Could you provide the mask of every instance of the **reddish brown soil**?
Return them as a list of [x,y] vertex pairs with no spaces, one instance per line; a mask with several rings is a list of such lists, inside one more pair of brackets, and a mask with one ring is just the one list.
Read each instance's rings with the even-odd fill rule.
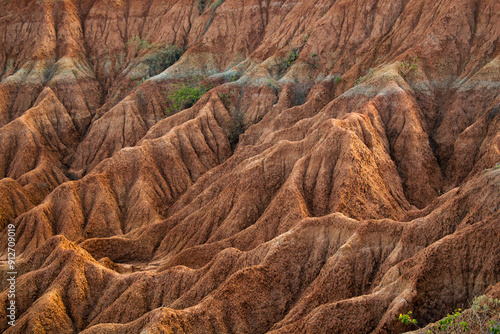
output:
[[[7,324],[5,306],[0,308],[0,330],[9,333],[399,333],[412,329],[398,322],[397,315],[411,311],[421,324],[432,323],[458,307],[467,308],[474,296],[485,293],[500,297],[500,166],[500,86],[500,2],[493,0],[322,0],[286,1],[100,0],[0,0],[0,305],[7,305],[7,224],[16,226],[17,280],[16,284],[17,326]],[[169,93],[185,80],[212,87],[194,106],[171,115]],[[149,60],[165,42],[186,50],[176,63],[148,80]],[[239,113],[244,115],[244,133],[235,137],[234,125]],[[292,50],[298,50],[298,59],[283,67]],[[142,48],[133,39],[147,41]]]

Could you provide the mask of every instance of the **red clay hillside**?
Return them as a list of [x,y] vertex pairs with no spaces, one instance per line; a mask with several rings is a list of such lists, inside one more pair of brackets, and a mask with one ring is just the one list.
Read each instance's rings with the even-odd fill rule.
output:
[[[27,0],[1,0],[0,9],[0,331],[7,333],[123,333],[234,334],[401,333],[418,328],[397,318],[410,312],[421,328],[460,308],[473,315],[475,297],[500,298],[500,163],[500,2],[496,0]],[[15,327],[9,317],[11,268],[8,262],[12,241],[15,245]]]

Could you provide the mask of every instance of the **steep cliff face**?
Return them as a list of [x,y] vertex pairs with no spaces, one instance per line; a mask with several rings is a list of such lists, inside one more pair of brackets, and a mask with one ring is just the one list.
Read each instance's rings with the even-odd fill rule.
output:
[[[17,261],[17,326],[8,326],[5,307],[0,308],[0,328],[7,333],[399,333],[408,329],[396,317],[411,310],[422,323],[432,322],[484,292],[498,295],[500,278],[500,168],[494,166],[500,159],[500,2],[493,0],[357,0],[293,1],[193,0],[68,0],[0,1],[0,203],[1,305],[7,304],[7,224],[15,225]],[[179,93],[183,86],[204,94],[196,102]]]

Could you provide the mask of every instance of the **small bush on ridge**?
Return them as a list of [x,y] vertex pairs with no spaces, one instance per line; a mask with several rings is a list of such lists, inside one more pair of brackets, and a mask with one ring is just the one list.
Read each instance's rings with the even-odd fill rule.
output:
[[172,92],[168,97],[172,102],[172,106],[167,110],[169,115],[174,114],[182,110],[189,108],[195,104],[209,89],[209,87],[201,86],[197,86],[187,83],[189,84],[180,84],[176,85],[177,89]]

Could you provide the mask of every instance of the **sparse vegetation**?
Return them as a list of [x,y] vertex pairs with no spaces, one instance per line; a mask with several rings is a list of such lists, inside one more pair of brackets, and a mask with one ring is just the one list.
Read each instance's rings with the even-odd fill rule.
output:
[[223,103],[228,99],[229,99],[229,95],[225,93],[221,93],[220,92],[219,97]]
[[370,68],[368,72],[365,76],[362,76],[355,80],[354,84],[355,86],[362,83],[371,78],[372,78],[374,73],[374,69],[372,68]]
[[140,85],[142,84],[150,78],[150,76],[148,75],[146,76],[141,78],[137,78],[136,82],[138,87]]
[[234,90],[229,93],[225,93],[223,92],[219,94],[219,97],[226,108],[230,108],[229,107],[232,103],[232,96],[236,95],[235,94]]
[[284,73],[293,63],[294,61],[298,59],[299,53],[299,49],[291,49],[289,53],[286,58],[277,57],[277,60],[279,64],[280,70],[280,74]]
[[182,56],[183,52],[181,49],[173,45],[167,45],[151,55],[146,59],[146,62],[149,66],[149,75],[152,76],[156,75],[160,73],[172,65]]
[[210,88],[202,85],[195,85],[191,83],[185,84],[178,84],[176,88],[172,93],[168,95],[168,99],[170,99],[172,103],[171,107],[167,110],[169,115],[174,114],[182,110],[189,108],[195,104]]
[[304,34],[302,39],[303,43],[307,43],[309,36],[308,34]]
[[224,1],[225,0],[217,0],[211,5],[212,11],[216,11],[214,10],[221,5]]
[[342,77],[338,76],[336,77],[335,78],[335,83],[339,83],[343,80]]
[[143,61],[149,66],[149,77],[156,75],[172,65],[182,56],[183,50],[178,47],[174,45],[170,45],[150,44],[147,40],[143,39],[137,36],[131,38],[127,41],[126,45],[135,45],[138,50],[156,50],[152,53]]
[[277,81],[273,79],[269,79],[267,83],[268,85],[274,92],[276,95],[279,91],[279,88],[276,82]]
[[[468,331],[468,323],[464,321],[458,321],[457,318],[461,316],[461,309],[456,309],[452,314],[448,314],[445,318],[439,321],[435,328],[437,330],[442,332],[445,331],[452,331],[452,333],[460,333]],[[430,329],[427,333],[433,333]]]
[[140,50],[149,49],[155,47],[155,45],[154,44],[150,44],[147,40],[143,39],[139,36],[133,36],[135,37],[131,37],[125,44],[126,46],[135,45],[136,45],[137,49]]
[[232,112],[232,116],[230,125],[229,130],[229,139],[231,146],[233,150],[236,146],[239,140],[239,136],[244,133],[245,129],[245,114],[238,110],[233,107]]
[[399,64],[399,68],[400,72],[403,76],[404,77],[412,70],[416,68],[418,60],[419,59],[415,56],[413,57],[412,57],[411,61],[403,61]]
[[310,58],[310,63],[313,67],[318,68],[319,66],[319,56],[314,52],[312,52],[309,58]]
[[412,318],[412,311],[410,311],[405,314],[400,314],[398,318],[398,320],[405,324],[406,325],[412,324],[416,326],[418,329],[418,324],[417,326],[418,321],[417,320]]
[[[480,333],[493,333],[497,334],[500,333],[500,300],[496,298],[494,299],[490,297],[489,298],[484,295],[482,295],[474,298],[471,308],[474,314],[474,318],[476,319],[479,326]],[[496,322],[493,318],[497,315]]]
[[210,6],[211,8],[211,12],[209,18],[206,23],[204,28],[203,33],[204,34],[206,33],[213,20],[213,18],[215,14],[217,8],[224,3],[225,0],[217,0]]
[[206,6],[206,0],[197,0],[197,7],[199,11],[200,16],[203,13]]
[[[449,314],[444,318],[440,320],[427,331],[428,334],[445,333],[464,333],[469,332],[485,334],[500,334],[500,322],[499,318],[500,300],[498,299],[488,298],[484,295],[475,297],[470,308],[467,312],[463,312],[460,308]],[[417,320],[412,318],[412,312],[410,311],[406,314],[400,314],[398,320],[407,325],[412,324],[418,328]]]

